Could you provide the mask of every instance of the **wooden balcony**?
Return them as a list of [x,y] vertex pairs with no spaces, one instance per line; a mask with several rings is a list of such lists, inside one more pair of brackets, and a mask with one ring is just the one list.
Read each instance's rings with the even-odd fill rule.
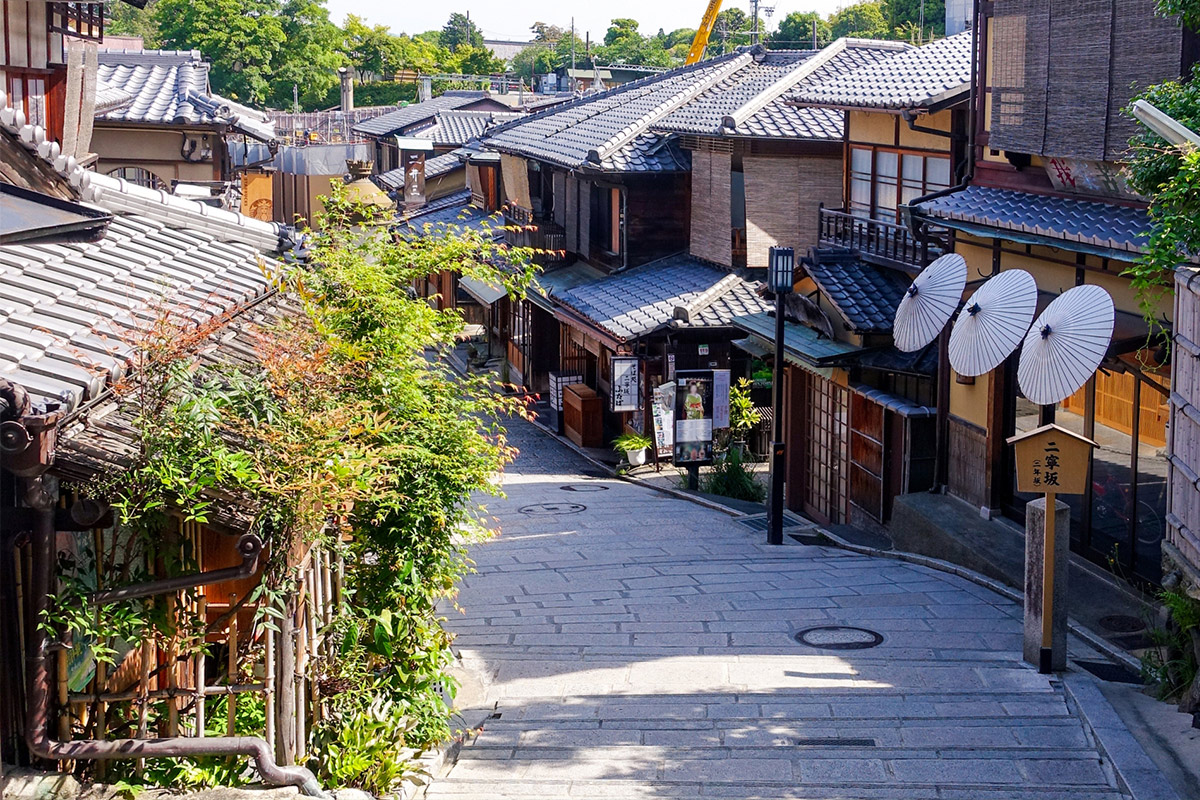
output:
[[505,213],[505,242],[511,246],[532,248],[538,251],[535,255],[535,262],[541,264],[557,263],[566,260],[565,246],[566,242],[566,233],[564,228],[551,220],[539,218],[521,209],[506,208]]
[[940,228],[930,229],[923,239],[917,239],[906,226],[851,214],[845,211],[821,208],[819,212],[819,242],[821,247],[840,247],[856,251],[863,260],[908,272],[918,271],[948,250],[948,231]]

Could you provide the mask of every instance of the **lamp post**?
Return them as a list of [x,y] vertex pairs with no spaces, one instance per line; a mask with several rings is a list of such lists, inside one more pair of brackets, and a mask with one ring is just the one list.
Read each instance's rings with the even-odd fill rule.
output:
[[768,278],[768,288],[775,294],[775,345],[773,379],[773,440],[771,446],[771,486],[769,503],[767,543],[771,545],[783,545],[783,533],[784,457],[785,452],[783,418],[784,326],[784,297],[793,291],[794,271],[794,248],[771,247],[769,251]]

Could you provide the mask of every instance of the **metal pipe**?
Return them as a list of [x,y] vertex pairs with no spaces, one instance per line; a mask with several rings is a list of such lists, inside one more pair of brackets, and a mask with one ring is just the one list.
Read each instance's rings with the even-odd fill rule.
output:
[[[33,646],[28,656],[28,707],[26,721],[26,741],[32,756],[52,760],[86,760],[195,757],[226,755],[241,755],[253,758],[260,776],[269,784],[297,786],[307,796],[328,798],[312,773],[303,767],[279,767],[266,741],[252,737],[175,738],[55,741],[49,735],[50,675],[47,660],[48,632],[37,625],[32,631]],[[46,611],[54,575],[55,563],[54,486],[50,479],[40,477],[31,480],[27,498],[36,511],[32,540],[33,563],[29,598],[33,619],[39,622]]]
[[92,595],[91,600],[95,605],[171,593],[188,589],[250,577],[255,573],[259,556],[262,551],[262,542],[256,534],[246,533],[239,538],[237,547],[243,558],[243,563],[237,566],[152,581],[100,591]]

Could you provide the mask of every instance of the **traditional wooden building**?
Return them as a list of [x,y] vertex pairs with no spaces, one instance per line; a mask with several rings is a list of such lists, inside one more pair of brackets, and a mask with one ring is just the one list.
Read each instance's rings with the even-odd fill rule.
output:
[[[802,249],[816,243],[816,213],[822,202],[841,204],[841,113],[784,105],[783,96],[811,82],[845,73],[907,49],[905,44],[842,40],[821,51],[773,51],[755,47],[648,78],[498,128],[483,139],[483,147],[500,153],[508,220],[527,230],[512,240],[551,251],[562,250],[567,266],[547,269],[546,282],[570,282],[574,288],[550,291],[550,302],[516,303],[514,330],[532,330],[531,343],[559,332],[558,362],[534,358],[520,346],[512,347],[511,369],[537,390],[548,387],[552,372],[575,375],[603,398],[610,392],[607,366],[615,355],[636,354],[641,360],[643,414],[607,415],[604,430],[611,436],[627,424],[646,430],[650,392],[673,375],[672,368],[729,368],[733,359],[746,357],[729,346],[738,335],[733,318],[767,312],[757,287],[770,245],[787,243]],[[575,275],[584,265],[607,274],[601,279],[580,284]]]
[[[1008,437],[1052,420],[1099,442],[1091,458],[1087,493],[1069,497],[1073,548],[1132,580],[1156,583],[1162,575],[1161,548],[1166,527],[1168,414],[1171,381],[1162,340],[1151,338],[1125,270],[1141,254],[1150,225],[1145,201],[1126,188],[1119,165],[1137,124],[1122,111],[1135,93],[1151,84],[1180,77],[1195,61],[1195,38],[1174,19],[1159,16],[1153,1],[1052,4],[1033,0],[1000,0],[983,5],[978,21],[977,78],[971,175],[965,183],[909,200],[916,230],[951,229],[950,249],[966,258],[973,281],[1010,269],[1025,269],[1035,277],[1041,294],[1040,308],[1068,287],[1086,284],[1101,285],[1115,300],[1118,320],[1106,360],[1088,385],[1055,407],[1037,407],[1025,400],[1015,379],[1017,355],[989,374],[970,379],[949,376],[946,363],[941,366],[950,391],[944,419],[948,429],[944,454],[947,490],[987,515],[1005,514],[1021,520],[1029,498],[1015,488]],[[1169,329],[1174,310],[1168,297],[1154,313]]]
[[[765,244],[797,242],[801,253],[793,303],[801,324],[789,323],[785,333],[785,438],[788,446],[787,505],[825,523],[875,525],[889,521],[895,497],[934,485],[937,347],[908,355],[894,349],[891,336],[895,310],[911,277],[945,249],[946,243],[931,230],[918,240],[902,222],[901,207],[909,199],[956,184],[964,169],[972,37],[968,32],[918,48],[902,48],[848,72],[809,83],[786,96],[791,105],[836,116],[845,135],[837,141],[838,158],[832,162],[834,190],[827,201],[795,185],[785,186],[800,212],[784,216],[797,230],[770,237]],[[738,322],[750,333],[749,343],[770,351],[776,347],[770,321],[762,317]],[[766,190],[757,202],[760,208],[788,207]],[[751,262],[763,258],[751,249]]]
[[99,158],[95,170],[145,187],[172,191],[177,183],[221,186],[234,178],[235,167],[230,150],[243,141],[270,143],[275,139],[274,127],[267,115],[210,92],[208,63],[199,51],[123,50],[103,49],[98,52],[98,79],[109,91],[122,93],[127,99],[117,108],[96,113],[92,145]]

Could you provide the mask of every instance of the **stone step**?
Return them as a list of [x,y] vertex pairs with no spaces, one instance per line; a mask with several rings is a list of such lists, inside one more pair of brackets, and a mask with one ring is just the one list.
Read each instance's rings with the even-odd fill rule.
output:
[[844,786],[748,786],[708,785],[697,783],[649,783],[641,781],[615,779],[600,781],[573,780],[529,781],[524,780],[443,782],[433,782],[426,796],[430,800],[561,800],[631,800],[635,798],[723,798],[727,800],[1126,800],[1120,792],[1110,789],[1013,788],[969,786],[920,787],[912,785],[897,787]]

